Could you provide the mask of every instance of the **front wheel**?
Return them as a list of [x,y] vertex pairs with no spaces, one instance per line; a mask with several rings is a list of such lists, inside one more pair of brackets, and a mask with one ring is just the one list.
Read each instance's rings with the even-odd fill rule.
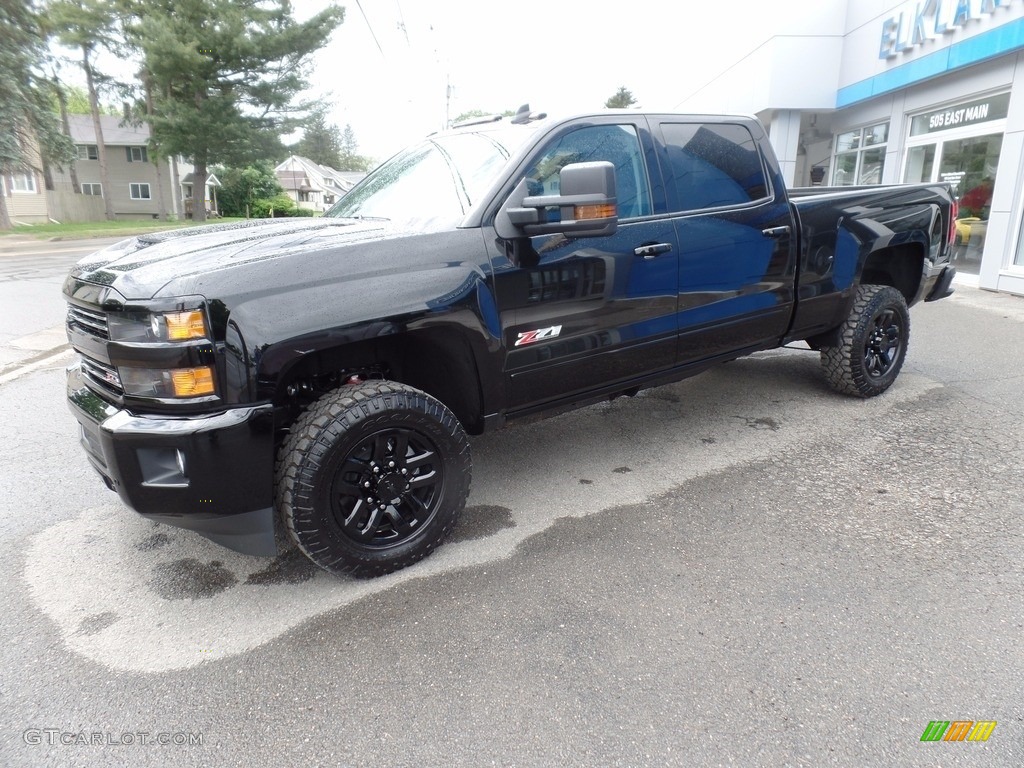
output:
[[890,387],[897,377],[904,361],[908,346],[910,326],[909,312],[903,295],[894,287],[878,285],[861,285],[858,290],[852,309],[846,321],[838,330],[839,344],[820,347],[821,361],[826,378],[831,387],[841,393],[866,398],[881,394]]
[[372,381],[338,389],[318,399],[294,424],[279,453],[277,476],[278,504],[284,526],[292,541],[316,564],[333,573],[369,578],[403,568],[425,557],[445,539],[462,511],[469,491],[471,464],[468,440],[458,420],[442,403],[412,387],[389,381]]

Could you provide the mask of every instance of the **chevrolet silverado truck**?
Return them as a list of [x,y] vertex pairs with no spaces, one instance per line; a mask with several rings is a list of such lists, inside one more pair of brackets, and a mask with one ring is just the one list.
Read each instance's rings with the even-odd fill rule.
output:
[[101,250],[76,264],[65,282],[68,337],[79,358],[68,370],[67,395],[88,461],[125,503],[146,518],[189,529],[242,553],[270,556],[293,544],[326,571],[366,578],[407,566],[435,549],[452,529],[469,493],[471,465],[468,436],[688,377],[735,358],[799,341],[819,352],[827,384],[848,396],[875,397],[894,384],[908,351],[910,305],[951,295],[956,207],[947,184],[787,190],[763,128],[754,118],[609,111],[554,120],[524,108],[510,121],[496,118],[429,137],[381,165],[320,218],[251,221],[142,235]]

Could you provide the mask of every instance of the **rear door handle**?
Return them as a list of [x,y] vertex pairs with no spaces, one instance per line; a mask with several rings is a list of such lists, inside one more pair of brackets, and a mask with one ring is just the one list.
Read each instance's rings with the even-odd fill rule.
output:
[[780,226],[762,230],[762,234],[766,237],[773,239],[778,239],[789,234],[790,230],[790,226]]
[[661,254],[670,252],[673,246],[669,243],[648,243],[640,246],[634,249],[634,254],[648,260],[655,258]]

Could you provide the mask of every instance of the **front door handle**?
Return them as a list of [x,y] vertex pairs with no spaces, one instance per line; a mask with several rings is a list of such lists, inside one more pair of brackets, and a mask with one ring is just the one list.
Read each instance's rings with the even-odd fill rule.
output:
[[643,257],[646,260],[654,259],[661,254],[670,252],[673,246],[669,243],[649,243],[640,246],[634,249],[634,255]]
[[790,234],[790,226],[780,226],[762,230],[762,234],[766,237],[773,239],[778,239]]

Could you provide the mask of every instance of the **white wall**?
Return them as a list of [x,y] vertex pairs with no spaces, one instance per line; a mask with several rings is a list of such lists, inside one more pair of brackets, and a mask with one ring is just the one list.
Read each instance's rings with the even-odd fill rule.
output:
[[766,42],[702,89],[681,103],[679,110],[691,112],[755,114],[766,109],[830,109],[835,107],[838,76],[842,53],[840,38],[777,36]]
[[690,81],[681,87],[679,110],[691,112],[754,114],[766,109],[807,109],[834,108],[848,4],[859,0],[816,0],[804,5],[797,14],[769,14],[765,22],[763,43],[751,49],[738,51],[732,61],[725,59],[715,66],[719,74],[709,74],[703,83]]
[[1018,85],[1016,91],[1012,93],[1000,157],[999,167],[992,202],[980,277],[980,287],[996,290],[1004,290],[1024,295],[1024,267],[1013,265],[1024,212],[1024,192],[1021,182],[1024,177],[1024,53],[1019,53],[1014,64],[1013,79]]

